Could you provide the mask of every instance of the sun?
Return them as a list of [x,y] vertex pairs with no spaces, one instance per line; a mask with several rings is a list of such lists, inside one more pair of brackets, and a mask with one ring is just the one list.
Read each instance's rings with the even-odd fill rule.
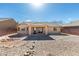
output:
[[42,7],[43,4],[41,3],[32,3],[33,7],[39,8]]

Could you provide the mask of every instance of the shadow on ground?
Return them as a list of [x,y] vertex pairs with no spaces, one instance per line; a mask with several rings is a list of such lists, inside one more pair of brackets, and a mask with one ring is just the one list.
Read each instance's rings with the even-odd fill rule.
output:
[[48,35],[42,34],[34,34],[32,35],[28,35],[27,38],[23,39],[26,40],[55,40]]

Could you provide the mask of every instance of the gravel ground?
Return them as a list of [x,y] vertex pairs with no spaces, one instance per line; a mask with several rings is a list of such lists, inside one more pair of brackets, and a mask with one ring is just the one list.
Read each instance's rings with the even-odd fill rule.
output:
[[79,56],[79,36],[72,35],[64,36],[56,36],[52,35],[54,36],[49,36],[51,37],[55,39],[56,40],[39,40],[41,41],[35,40],[25,40],[27,41],[17,40],[5,42],[0,42],[0,56]]

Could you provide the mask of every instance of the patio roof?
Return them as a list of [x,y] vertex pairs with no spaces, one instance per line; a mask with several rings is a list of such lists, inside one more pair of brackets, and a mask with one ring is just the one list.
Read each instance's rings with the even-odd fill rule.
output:
[[51,22],[22,22],[24,23],[20,23],[20,25],[26,25],[30,24],[37,25],[45,25],[56,26],[60,26],[62,25],[57,23]]

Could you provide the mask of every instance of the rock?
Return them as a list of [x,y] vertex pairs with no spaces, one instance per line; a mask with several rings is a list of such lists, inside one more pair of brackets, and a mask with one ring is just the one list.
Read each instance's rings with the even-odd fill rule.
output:
[[8,40],[6,39],[2,39],[1,42],[6,42]]
[[31,48],[30,46],[30,50],[33,50],[35,46],[33,44]]
[[11,45],[4,45],[5,48],[13,48],[15,46]]
[[2,38],[1,42],[13,41],[13,39],[8,39],[10,38],[6,39],[7,38],[3,39]]
[[34,52],[35,51],[29,51],[25,52],[24,56],[33,56]]
[[30,56],[30,53],[25,52],[24,55],[25,56]]

